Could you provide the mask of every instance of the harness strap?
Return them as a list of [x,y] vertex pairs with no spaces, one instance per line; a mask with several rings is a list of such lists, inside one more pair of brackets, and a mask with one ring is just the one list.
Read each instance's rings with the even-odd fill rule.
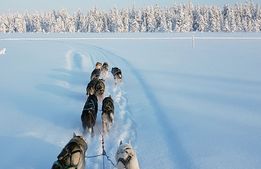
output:
[[100,90],[104,90],[104,84],[99,81],[98,84],[96,84],[95,90],[97,90],[97,87],[100,87],[99,91]]
[[127,166],[130,161],[132,157],[133,156],[128,156],[126,160],[122,158],[119,158],[117,162],[117,165],[119,162],[123,162],[122,163],[126,169],[127,169]]
[[69,154],[65,156],[61,159],[65,159],[64,158],[69,156],[70,158],[70,165],[69,166],[65,166],[62,164],[61,164],[60,160],[57,160],[57,162],[58,166],[62,168],[63,169],[73,169],[71,168],[77,169],[77,165],[79,164],[75,165],[72,165],[72,155],[79,152],[79,153],[83,153],[82,152],[81,150],[76,150],[72,152],[71,151],[68,147],[67,145],[65,148],[66,149],[68,153]]
[[57,160],[56,163],[60,168],[65,169],[71,169],[72,168],[77,169],[77,165],[64,166],[59,162],[61,161]]
[[115,75],[114,76],[118,73],[122,71],[119,69],[117,69],[117,71],[111,74]]
[[90,107],[91,108],[85,108],[82,110],[93,110],[94,112],[95,107],[94,101],[91,99],[90,98],[91,103],[84,104],[87,105],[93,105],[94,107],[94,108]]

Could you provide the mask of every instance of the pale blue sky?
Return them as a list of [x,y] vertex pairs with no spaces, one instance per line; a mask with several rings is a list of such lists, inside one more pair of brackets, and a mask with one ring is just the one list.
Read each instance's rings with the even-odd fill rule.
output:
[[[47,0],[43,1],[35,0],[0,0],[0,14],[7,14],[9,9],[12,14],[17,12],[22,13],[27,9],[29,13],[35,13],[36,9],[38,11],[44,10],[43,11],[59,10],[63,7],[65,7],[70,15],[75,11],[75,13],[78,9],[80,7],[83,14],[87,14],[87,11],[96,5],[100,11],[103,9],[107,12],[109,11],[110,7],[114,7],[116,5],[120,11],[123,7],[129,7],[133,5],[134,0]],[[170,0],[135,0],[136,6],[139,7],[155,5],[157,3],[160,7],[171,6],[175,3],[177,4],[181,3],[182,4],[189,2],[189,0],[180,0],[176,1]],[[203,5],[205,4],[210,5],[216,5],[222,8],[226,3],[233,7],[236,2],[243,3],[247,0],[190,0],[195,6],[196,4]],[[259,1],[253,1],[255,4]]]

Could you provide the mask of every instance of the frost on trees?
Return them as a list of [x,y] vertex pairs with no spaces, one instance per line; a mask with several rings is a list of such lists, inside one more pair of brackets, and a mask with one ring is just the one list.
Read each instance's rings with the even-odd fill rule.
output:
[[115,5],[107,14],[104,10],[99,10],[98,7],[94,7],[87,12],[87,14],[83,14],[80,8],[70,16],[65,7],[58,11],[54,10],[49,12],[35,11],[35,13],[29,14],[27,10],[22,14],[17,13],[13,14],[9,12],[5,14],[0,15],[0,33],[12,33],[16,32],[21,33],[27,32],[42,33],[61,33],[66,32],[70,33],[79,32],[91,33],[112,32],[116,33],[129,32],[193,32],[191,31],[205,32],[261,32],[261,11],[258,2],[256,5],[252,2],[247,1],[244,3],[236,3],[233,7],[225,4],[222,8],[214,5],[208,6],[207,5],[201,6],[198,3],[195,7],[191,1],[186,4],[173,4],[172,6],[162,7],[156,4],[153,6],[149,6],[137,7],[135,3],[129,9],[124,7],[119,11]]

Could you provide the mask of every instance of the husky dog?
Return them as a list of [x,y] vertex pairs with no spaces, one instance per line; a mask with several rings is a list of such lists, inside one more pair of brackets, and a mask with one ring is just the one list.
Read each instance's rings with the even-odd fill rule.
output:
[[0,54],[3,54],[4,56],[6,49],[7,48],[3,48],[0,52]]
[[58,160],[53,163],[52,169],[60,169],[71,168],[84,169],[85,167],[85,154],[88,148],[87,141],[81,136],[77,136],[74,134],[73,133],[73,137],[62,150],[61,153],[57,156]]
[[102,78],[107,78],[109,70],[109,66],[108,62],[104,62],[102,66],[102,67],[101,71],[102,69],[101,75],[102,73]]
[[111,95],[108,96],[110,97],[107,97],[103,100],[102,105],[102,118],[103,132],[105,132],[107,127],[107,131],[111,130],[110,129],[111,124],[115,123],[114,122],[114,102],[112,98],[111,99]]
[[135,150],[132,147],[129,140],[129,143],[122,143],[122,141],[121,141],[116,153],[115,157],[117,164],[117,169],[139,169],[139,166]]
[[98,97],[99,101],[103,100],[104,96],[105,88],[104,80],[103,79],[99,79],[97,83],[95,85],[95,89],[94,94]]
[[95,92],[95,86],[98,81],[99,80],[95,78],[89,82],[86,89],[86,95],[89,97],[90,94],[94,94]]
[[98,79],[99,79],[101,72],[102,64],[99,62],[96,63],[96,68],[92,71],[91,76],[91,80],[95,78]]
[[88,126],[89,132],[90,132],[92,137],[94,136],[94,132],[93,127],[95,126],[95,122],[97,117],[98,108],[98,104],[96,94],[95,96],[94,94],[89,96],[84,106],[81,117],[82,124],[84,132],[85,133],[86,133],[86,129]]
[[118,67],[113,67],[111,71],[112,75],[113,73],[115,84],[116,84],[120,82],[121,82],[122,78],[122,74],[121,69],[117,68]]

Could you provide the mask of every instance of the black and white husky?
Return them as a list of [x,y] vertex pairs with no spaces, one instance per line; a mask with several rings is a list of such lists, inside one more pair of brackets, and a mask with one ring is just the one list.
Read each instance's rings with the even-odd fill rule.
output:
[[102,66],[101,72],[101,76],[104,80],[105,79],[108,77],[109,68],[109,66],[108,62],[104,62]]
[[104,97],[105,90],[105,86],[104,81],[103,79],[99,79],[96,83],[94,87],[94,93],[97,97],[99,101],[102,101]]
[[106,127],[108,132],[110,129],[111,124],[115,123],[114,122],[114,102],[112,98],[111,99],[111,95],[109,95],[109,97],[104,98],[103,102],[102,103],[102,120],[103,132],[106,132]]
[[86,94],[89,98],[90,94],[94,94],[95,92],[95,86],[96,84],[99,80],[95,78],[89,82],[86,88]]
[[96,65],[95,69],[92,71],[90,79],[91,80],[95,79],[93,78],[99,79],[99,78],[101,74],[101,72],[102,66],[100,62],[97,62]]
[[92,137],[94,136],[94,132],[93,128],[95,125],[96,120],[97,116],[98,108],[98,100],[95,94],[89,96],[84,106],[81,117],[82,124],[84,132],[85,134],[88,127],[90,134],[91,132]]
[[117,164],[117,169],[139,169],[139,166],[135,150],[132,147],[129,140],[129,143],[122,143],[122,141],[121,141],[116,153],[115,157]]
[[70,168],[85,169],[85,154],[88,148],[87,141],[81,136],[77,136],[74,134],[73,133],[73,137],[62,150],[60,154],[57,157],[58,160],[53,163],[52,168],[53,169],[61,169]]
[[117,68],[118,67],[113,67],[111,71],[111,72],[114,77],[115,84],[120,83],[122,79],[122,74],[121,69]]

